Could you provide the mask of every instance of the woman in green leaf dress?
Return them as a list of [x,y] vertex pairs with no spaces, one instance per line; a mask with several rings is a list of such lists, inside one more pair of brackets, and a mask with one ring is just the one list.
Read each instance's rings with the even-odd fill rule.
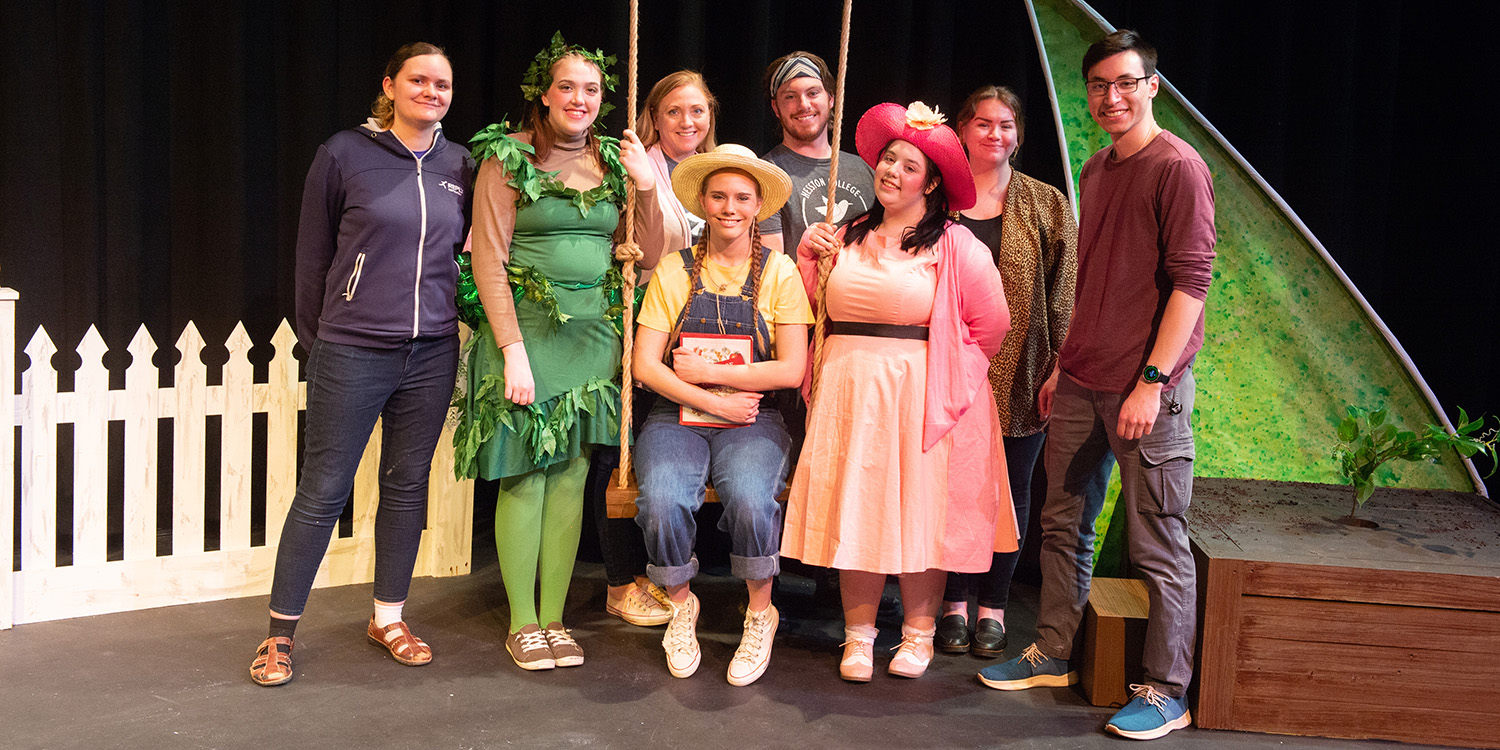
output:
[[512,615],[506,647],[518,666],[530,670],[581,665],[584,653],[560,621],[580,536],[584,484],[593,447],[618,444],[622,279],[613,251],[629,173],[638,189],[636,226],[644,267],[653,267],[662,250],[662,218],[654,196],[655,180],[644,149],[630,130],[621,141],[594,133],[595,121],[610,108],[601,101],[617,80],[606,72],[615,59],[565,43],[559,33],[531,65],[521,87],[530,104],[524,130],[514,133],[506,122],[485,128],[472,141],[481,166],[477,180],[471,248],[473,288],[460,287],[460,307],[477,333],[468,358],[467,388],[456,444],[459,474],[500,481],[495,517],[497,550]]

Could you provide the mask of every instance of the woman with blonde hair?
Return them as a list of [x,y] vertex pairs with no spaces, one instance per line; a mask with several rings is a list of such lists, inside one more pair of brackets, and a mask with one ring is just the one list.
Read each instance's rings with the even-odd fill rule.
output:
[[727,669],[727,680],[736,687],[754,683],[767,669],[780,616],[771,602],[772,583],[777,572],[781,509],[776,499],[785,485],[792,439],[775,406],[761,399],[765,391],[796,386],[805,371],[807,328],[813,318],[795,266],[785,254],[761,245],[757,224],[783,205],[792,187],[787,173],[742,146],[728,144],[687,158],[674,171],[672,186],[680,201],[708,224],[698,245],[664,259],[652,279],[641,312],[634,356],[636,378],[661,395],[637,438],[635,466],[640,488],[637,520],[646,537],[651,581],[667,590],[674,612],[663,641],[670,674],[683,679],[698,670],[701,654],[696,629],[701,604],[689,584],[698,571],[695,513],[705,500],[705,482],[711,481],[724,509],[718,527],[731,535],[731,573],[746,582],[748,597],[742,639]]
[[[636,132],[651,159],[659,184],[671,184],[671,176],[677,165],[694,154],[712,152],[716,146],[716,127],[719,105],[701,74],[690,70],[679,70],[664,77],[651,88],[636,123]],[[705,222],[690,210],[669,190],[657,190],[657,198],[665,215],[665,231],[668,248],[686,247],[696,244]]]

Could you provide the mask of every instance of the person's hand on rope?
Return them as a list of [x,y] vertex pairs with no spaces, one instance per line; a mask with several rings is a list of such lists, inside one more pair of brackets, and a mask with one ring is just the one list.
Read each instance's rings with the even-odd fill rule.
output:
[[716,415],[735,423],[746,424],[754,422],[758,415],[758,407],[762,394],[748,391],[738,391],[717,397],[717,408],[710,410]]
[[646,152],[639,139],[633,130],[626,129],[623,133],[620,143],[620,160],[630,178],[634,181],[638,190],[649,191],[655,188],[655,175]]
[[523,341],[516,341],[501,348],[504,360],[505,397],[517,405],[525,406],[535,402],[535,383]]
[[806,233],[806,240],[818,257],[835,254],[843,247],[836,234],[836,228],[832,225],[821,221],[808,226]]

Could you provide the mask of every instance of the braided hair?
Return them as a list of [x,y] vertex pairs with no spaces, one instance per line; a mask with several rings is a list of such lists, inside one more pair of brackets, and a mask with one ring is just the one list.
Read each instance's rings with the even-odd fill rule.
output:
[[[751,294],[750,299],[751,309],[755,318],[760,319],[761,315],[758,303],[758,298],[769,253],[763,252],[758,222],[752,222],[750,230],[751,252],[751,265],[748,273],[751,280]],[[771,349],[769,341],[761,342],[757,341],[763,351],[770,353]],[[755,326],[754,335],[759,336],[759,327]]]

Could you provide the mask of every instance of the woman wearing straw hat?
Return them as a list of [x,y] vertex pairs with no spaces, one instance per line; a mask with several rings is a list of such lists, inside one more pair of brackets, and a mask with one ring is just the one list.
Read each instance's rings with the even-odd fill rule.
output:
[[783,206],[791,190],[790,177],[743,146],[728,144],[684,160],[673,172],[672,189],[687,209],[707,222],[698,245],[662,259],[643,301],[635,342],[634,371],[639,381],[662,395],[636,440],[635,467],[640,489],[637,520],[646,538],[649,578],[668,592],[674,612],[663,642],[670,673],[684,679],[695,672],[702,658],[695,631],[700,604],[688,585],[697,572],[695,511],[703,504],[706,481],[711,480],[725,509],[719,526],[731,536],[731,571],[746,582],[749,595],[742,640],[726,671],[730,684],[749,685],[765,672],[780,615],[771,603],[772,582],[779,569],[778,553],[781,510],[776,499],[784,487],[791,442],[781,415],[760,397],[763,391],[796,386],[805,372],[807,331],[813,317],[795,267],[786,255],[761,246],[757,223]]
[[838,252],[824,291],[830,325],[805,443],[790,493],[782,554],[839,571],[846,627],[845,649],[839,672],[845,680],[864,682],[872,679],[876,613],[888,573],[899,577],[904,613],[902,639],[887,671],[901,677],[920,677],[932,658],[936,618],[947,571],[980,572],[989,568],[992,548],[1015,549],[1015,533],[1002,452],[997,450],[998,420],[986,376],[989,358],[999,350],[1010,324],[1001,279],[987,249],[968,230],[949,219],[948,211],[966,209],[975,202],[974,182],[958,138],[938,114],[919,102],[908,107],[887,103],[868,110],[857,125],[856,146],[861,157],[874,168],[877,204],[842,230],[816,223],[804,236],[798,252],[805,282],[814,290],[818,255]]

